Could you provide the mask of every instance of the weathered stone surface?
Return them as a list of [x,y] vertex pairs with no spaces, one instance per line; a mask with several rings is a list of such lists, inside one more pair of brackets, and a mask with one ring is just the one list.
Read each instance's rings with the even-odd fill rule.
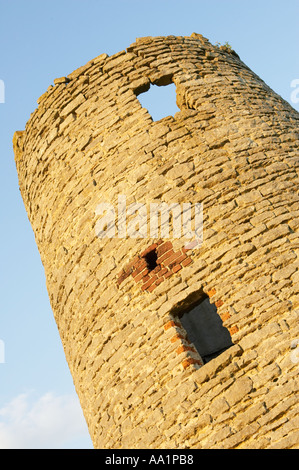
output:
[[[299,338],[298,189],[298,113],[263,82],[229,48],[213,46],[201,35],[195,33],[188,37],[142,37],[126,49],[110,57],[102,54],[65,77],[58,78],[38,100],[39,106],[31,116],[24,131],[15,133],[13,141],[20,188],[45,270],[49,296],[67,359],[95,448],[298,448],[298,364],[294,342]],[[119,194],[127,196],[127,203],[203,203],[204,240],[202,246],[186,249],[181,239],[124,238],[99,238],[96,231],[98,204],[105,201],[117,207]],[[179,311],[201,297],[203,292],[207,294],[230,332],[234,345],[205,365],[189,339],[179,319]],[[153,84],[166,85],[175,83],[180,112],[156,122],[142,106],[136,96]],[[157,265],[150,271],[144,256],[152,250],[157,250]]]

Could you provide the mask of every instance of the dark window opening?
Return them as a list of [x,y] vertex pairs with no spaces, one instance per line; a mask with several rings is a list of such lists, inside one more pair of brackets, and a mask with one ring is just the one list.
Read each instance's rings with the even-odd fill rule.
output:
[[150,271],[154,270],[157,266],[157,254],[156,250],[152,250],[144,256],[145,260],[146,260],[147,266],[149,270]]
[[138,98],[142,106],[147,109],[151,116],[154,121],[156,121],[168,116],[174,116],[174,114],[180,111],[176,103],[176,89],[174,83],[163,85],[164,86],[151,85],[149,90],[138,95]]
[[200,355],[204,363],[208,362],[219,355],[224,351],[233,345],[229,331],[225,328],[214,304],[211,304],[208,297],[203,297],[201,301],[184,313],[180,318],[181,323],[187,333],[187,336],[190,342],[192,342]]

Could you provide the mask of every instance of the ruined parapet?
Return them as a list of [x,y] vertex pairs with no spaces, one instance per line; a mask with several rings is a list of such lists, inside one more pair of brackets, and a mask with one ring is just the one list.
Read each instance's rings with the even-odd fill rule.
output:
[[[104,53],[68,76],[56,80],[38,101],[39,105],[28,121],[25,131],[15,133],[14,148],[21,192],[44,266],[50,300],[68,363],[95,448],[249,448],[296,447],[298,440],[297,380],[298,364],[295,347],[298,342],[298,166],[298,113],[248,68],[231,49],[212,45],[200,35],[194,34],[189,37],[154,37],[137,39],[128,49],[109,57]],[[146,237],[134,238],[115,232],[113,237],[99,237],[99,204],[106,202],[117,208],[120,194],[129,204],[138,203],[148,206],[151,202],[203,204],[203,243],[198,246],[186,245],[180,238]],[[198,346],[184,319],[188,312],[206,305],[208,322],[210,313],[206,298],[220,317],[231,342],[213,356],[199,350],[210,329],[205,332],[203,322]],[[152,85],[165,86],[172,83],[176,86],[178,113],[155,122],[136,97]]]

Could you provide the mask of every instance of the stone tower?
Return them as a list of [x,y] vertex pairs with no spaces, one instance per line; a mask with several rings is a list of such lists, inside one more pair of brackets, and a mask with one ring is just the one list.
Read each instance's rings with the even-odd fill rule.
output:
[[[297,405],[299,277],[298,240],[298,113],[251,71],[229,47],[211,45],[207,39],[195,33],[188,37],[145,37],[111,57],[103,54],[68,75],[56,80],[41,97],[24,130],[14,134],[14,149],[21,193],[35,236],[44,268],[50,300],[68,363],[95,448],[295,448],[298,444],[298,409]],[[153,239],[148,232],[132,231],[133,213],[127,212],[125,221],[119,214],[120,194],[128,209],[133,203],[147,208],[153,203],[201,205],[203,216],[203,244],[186,243],[180,237],[156,235]],[[175,83],[179,112],[155,122],[137,96],[147,91],[151,85],[165,86]],[[108,213],[115,217],[101,227],[107,236],[100,236],[98,227]],[[101,203],[109,204],[116,211],[99,213]],[[178,218],[171,211],[172,223]]]

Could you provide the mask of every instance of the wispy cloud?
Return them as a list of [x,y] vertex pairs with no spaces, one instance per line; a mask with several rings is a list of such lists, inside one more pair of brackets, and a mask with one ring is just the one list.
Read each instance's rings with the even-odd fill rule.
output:
[[86,424],[77,396],[75,394],[58,396],[51,392],[45,394],[37,398],[36,393],[31,392],[18,395],[4,406],[0,410],[0,449],[49,449],[91,447]]

